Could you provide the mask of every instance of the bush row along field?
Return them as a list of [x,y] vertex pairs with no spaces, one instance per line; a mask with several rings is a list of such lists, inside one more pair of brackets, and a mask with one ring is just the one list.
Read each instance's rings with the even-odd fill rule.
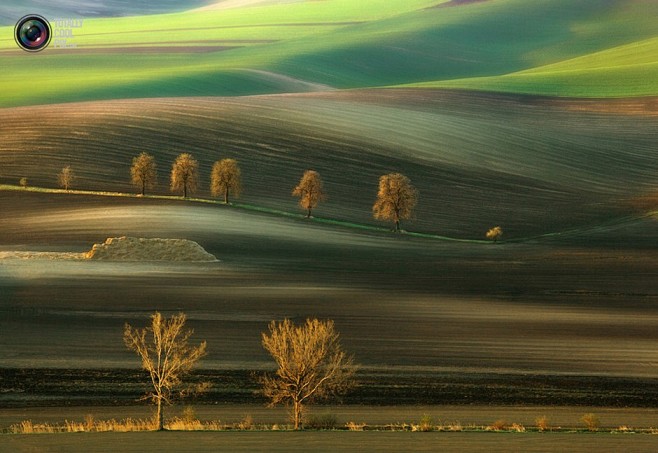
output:
[[[330,413],[310,417],[303,427],[307,430],[385,431],[436,432],[514,432],[518,433],[533,432],[598,432],[616,434],[658,434],[658,428],[621,425],[614,428],[602,428],[599,417],[594,413],[583,414],[579,421],[580,426],[552,426],[547,416],[540,416],[536,418],[533,426],[526,427],[522,424],[499,419],[488,425],[464,424],[459,421],[436,421],[429,414],[424,414],[416,421],[405,423],[394,423],[379,425],[370,425],[366,423],[350,421],[342,425],[338,421],[337,415]],[[136,432],[157,430],[157,422],[153,419],[96,420],[93,415],[87,414],[83,421],[71,421],[67,420],[62,423],[35,423],[28,419],[10,426],[2,431],[12,434],[41,434],[95,432]],[[170,431],[224,431],[229,430],[254,431],[270,431],[293,430],[292,424],[268,424],[256,423],[250,415],[246,415],[239,423],[224,423],[219,420],[201,421],[194,414],[194,409],[188,408],[186,417],[175,417],[167,420],[164,425],[164,429]]]
[[[107,99],[206,95],[244,95],[387,86],[425,82],[462,88],[568,96],[606,97],[657,95],[655,65],[645,57],[656,50],[654,20],[657,7],[654,3],[553,0],[537,4],[514,0],[476,3],[447,8],[432,8],[442,2],[427,0],[401,1],[370,0],[356,4],[342,0],[326,2],[299,2],[211,11],[198,11],[143,17],[89,19],[76,34],[77,50],[48,49],[37,56],[23,54],[12,41],[13,27],[0,28],[0,48],[5,66],[0,81],[4,87],[0,107]],[[37,85],[23,75],[47,66],[50,76]],[[203,39],[191,31],[203,22]],[[572,60],[581,57],[577,72],[570,69]],[[518,72],[538,70],[538,76]],[[546,66],[564,62],[565,66]]]

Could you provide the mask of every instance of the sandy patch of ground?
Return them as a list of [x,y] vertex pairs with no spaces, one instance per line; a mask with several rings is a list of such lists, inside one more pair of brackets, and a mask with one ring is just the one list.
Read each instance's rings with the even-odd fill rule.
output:
[[134,262],[147,261],[196,262],[207,262],[218,261],[213,255],[207,252],[196,242],[184,239],[139,238],[129,237],[119,237],[117,238],[109,238],[103,243],[94,244],[90,251],[85,253],[63,252],[15,251],[0,252],[0,259],[41,260],[93,260],[116,261],[130,261]]
[[85,253],[59,252],[43,252],[21,251],[8,251],[4,252],[0,252],[0,260],[5,259],[17,259],[26,260],[30,259],[51,260],[80,260],[85,259]]
[[174,261],[199,262],[216,261],[215,257],[207,252],[197,243],[193,241],[182,239],[139,238],[125,237],[109,238],[103,243],[95,244],[90,251],[85,254],[85,259],[119,261]]

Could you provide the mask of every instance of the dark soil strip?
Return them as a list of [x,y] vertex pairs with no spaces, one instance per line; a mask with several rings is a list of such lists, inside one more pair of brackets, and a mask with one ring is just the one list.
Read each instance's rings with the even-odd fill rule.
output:
[[[359,387],[343,398],[342,403],[354,405],[486,405],[569,406],[633,407],[658,407],[658,386],[655,379],[625,377],[570,375],[505,374],[491,373],[361,371],[359,375]],[[81,406],[104,405],[134,405],[147,391],[147,376],[139,370],[111,369],[24,369],[0,368],[0,407]],[[212,390],[196,400],[194,404],[208,404],[227,403],[244,404],[265,403],[264,398],[258,394],[257,372],[246,370],[202,370],[189,377],[190,382],[212,382]]]

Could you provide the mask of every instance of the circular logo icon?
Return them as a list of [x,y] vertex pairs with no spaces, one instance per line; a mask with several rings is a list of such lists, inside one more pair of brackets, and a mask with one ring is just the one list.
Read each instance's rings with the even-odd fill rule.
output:
[[42,50],[47,47],[51,40],[52,32],[50,24],[44,17],[37,15],[28,15],[18,21],[15,28],[15,39],[19,47],[27,51],[35,52]]

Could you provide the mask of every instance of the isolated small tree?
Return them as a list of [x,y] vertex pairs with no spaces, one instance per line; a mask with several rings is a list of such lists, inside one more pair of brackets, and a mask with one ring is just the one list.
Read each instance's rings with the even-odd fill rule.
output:
[[486,234],[486,238],[493,241],[495,244],[501,238],[503,234],[503,230],[499,225],[488,230]]
[[232,193],[234,197],[239,197],[241,190],[241,171],[236,160],[234,159],[224,159],[214,163],[211,173],[211,194],[216,197],[222,195],[224,196],[224,203],[229,204],[229,194]]
[[132,184],[136,186],[140,191],[141,195],[145,195],[145,191],[154,187],[157,182],[157,176],[156,165],[154,157],[146,152],[142,152],[139,156],[133,158],[131,169],[131,178]]
[[343,351],[339,341],[339,335],[334,329],[333,320],[321,321],[314,319],[307,319],[305,324],[297,326],[291,321],[287,319],[281,322],[272,321],[269,325],[269,334],[262,333],[262,346],[269,352],[276,362],[277,368],[275,375],[262,376],[263,393],[270,401],[270,407],[280,404],[292,404],[291,417],[295,429],[300,429],[304,406],[318,400],[343,393],[355,385],[353,378],[356,368],[351,357]]
[[148,372],[153,389],[147,394],[146,398],[151,399],[157,406],[157,412],[156,417],[158,430],[164,429],[162,402],[169,404],[176,391],[181,398],[193,392],[194,387],[184,385],[182,379],[191,371],[193,367],[206,353],[206,341],[201,342],[196,348],[187,344],[194,331],[190,329],[184,330],[186,318],[185,314],[180,313],[168,319],[164,318],[158,311],[151,316],[151,326],[141,329],[134,329],[126,322],[123,337],[125,345],[142,359],[142,368]]
[[68,191],[71,187],[76,178],[74,172],[70,166],[66,166],[61,171],[58,176],[58,183],[61,188]]
[[312,210],[317,206],[320,201],[324,201],[326,197],[320,175],[317,171],[311,170],[304,171],[304,173],[298,185],[293,190],[292,195],[300,198],[299,203],[300,207],[307,210],[307,218],[311,218]]
[[171,192],[183,192],[183,196],[186,198],[188,194],[192,194],[196,191],[198,182],[198,163],[190,153],[183,153],[177,157],[172,167],[171,176]]
[[19,183],[21,187],[26,188],[28,185],[28,181],[27,177],[22,177],[21,179],[20,177]]
[[400,221],[404,219],[408,219],[412,218],[413,212],[418,200],[418,191],[411,184],[410,179],[399,173],[392,173],[380,176],[377,198],[373,206],[373,214],[375,219],[394,221],[396,233],[400,231]]

